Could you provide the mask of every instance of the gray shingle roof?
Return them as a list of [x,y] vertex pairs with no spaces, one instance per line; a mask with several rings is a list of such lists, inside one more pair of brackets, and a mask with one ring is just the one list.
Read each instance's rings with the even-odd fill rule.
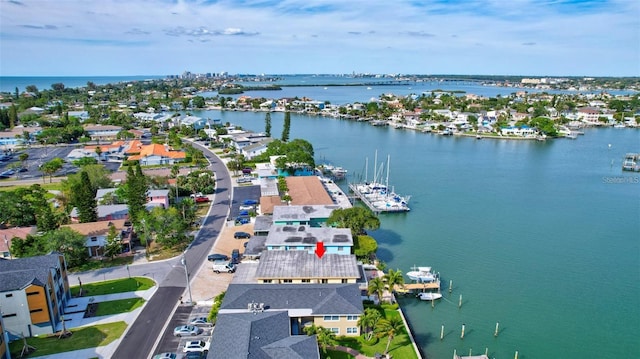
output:
[[319,358],[319,352],[315,337],[303,335],[291,336],[290,331],[290,320],[286,311],[271,311],[273,312],[219,314],[216,323],[211,342],[211,349],[208,355],[209,359],[242,359],[246,358],[255,359],[310,359]]
[[246,310],[250,302],[263,303],[266,310],[305,309],[310,310],[310,314],[315,316],[324,315],[360,315],[363,310],[361,295],[357,284],[230,284],[220,308],[220,313],[227,312],[238,312],[238,310]]
[[0,292],[19,290],[31,284],[35,284],[41,286],[45,286],[49,278],[51,268],[58,268],[60,265],[59,253],[55,253],[47,255],[23,258],[11,260],[0,261],[0,276],[3,280],[0,280]]
[[307,251],[295,250],[286,251],[282,250],[271,250],[262,252],[256,275],[256,279],[310,279],[314,278],[325,279],[356,279],[360,277],[355,256],[351,255],[331,254],[324,254],[322,258],[318,258],[314,253],[308,253]]

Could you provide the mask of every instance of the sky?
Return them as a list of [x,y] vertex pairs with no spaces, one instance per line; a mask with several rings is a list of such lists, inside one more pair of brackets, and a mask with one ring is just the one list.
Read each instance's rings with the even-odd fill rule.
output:
[[395,74],[430,74],[556,76],[640,76],[640,1],[636,0],[217,0],[0,0],[0,76],[106,76],[182,74],[185,70],[194,73],[265,74],[337,74],[354,73]]

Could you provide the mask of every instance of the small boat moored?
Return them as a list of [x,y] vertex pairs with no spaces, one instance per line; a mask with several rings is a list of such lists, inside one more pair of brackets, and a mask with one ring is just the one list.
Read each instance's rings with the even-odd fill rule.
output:
[[425,283],[434,282],[438,279],[438,275],[432,271],[432,267],[413,267],[412,270],[407,272],[406,275],[413,281],[421,283]]
[[442,298],[442,294],[441,293],[431,292],[419,292],[417,296],[420,300],[427,301],[431,301],[436,300]]

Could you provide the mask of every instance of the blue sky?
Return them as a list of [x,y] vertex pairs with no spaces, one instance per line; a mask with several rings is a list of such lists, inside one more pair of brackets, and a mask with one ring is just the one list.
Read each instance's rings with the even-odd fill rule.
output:
[[213,0],[206,1],[141,0],[110,0],[90,1],[68,0],[0,0],[0,76],[177,75],[183,71],[269,74],[324,73],[479,74],[544,76],[640,76],[640,1],[636,0],[326,0]]

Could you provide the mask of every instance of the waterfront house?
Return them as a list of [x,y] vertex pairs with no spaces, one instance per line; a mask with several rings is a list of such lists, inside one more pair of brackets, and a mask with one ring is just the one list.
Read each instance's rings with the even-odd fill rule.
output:
[[[330,330],[338,336],[358,336],[360,331],[357,323],[363,311],[361,292],[358,285],[353,283],[335,284],[237,284],[231,283],[227,290],[218,314],[218,319],[211,343],[212,353],[221,350],[222,343],[216,337],[220,332],[226,332],[220,322],[222,316],[237,313],[270,312],[286,312],[289,318],[285,327],[291,336],[304,335],[303,328],[310,325],[321,326]],[[276,330],[276,328],[263,328],[262,330]]]
[[297,284],[356,283],[362,277],[355,256],[327,253],[320,258],[314,253],[309,253],[305,251],[287,250],[267,250],[262,252],[260,259],[257,263],[254,278],[256,282],[266,284],[292,283]]
[[594,107],[582,107],[577,110],[578,119],[590,125],[600,125],[603,124],[599,122],[599,118],[601,115],[601,109]]
[[100,257],[104,255],[104,248],[107,243],[107,239],[111,226],[115,228],[117,235],[117,240],[119,240],[122,246],[122,251],[131,251],[131,241],[132,227],[123,219],[118,220],[81,223],[76,223],[62,226],[79,233],[85,237],[85,245],[87,248],[90,257]]
[[[218,314],[216,321],[216,328],[211,339],[211,349],[206,358],[213,359],[276,358],[281,359],[320,359],[319,347],[315,335],[308,336],[303,333],[294,333],[290,330],[292,320],[288,312],[283,310],[273,311],[264,311],[264,308],[257,308],[253,310],[246,308],[241,310]],[[260,304],[249,303],[251,306]]]
[[275,206],[272,213],[273,223],[276,225],[303,225],[313,227],[327,226],[326,221],[334,210],[340,208],[340,206],[333,204],[329,205],[301,205],[279,206]]
[[270,229],[265,242],[265,246],[267,250],[283,250],[304,251],[313,255],[318,242],[322,242],[326,253],[345,255],[351,255],[354,242],[351,234],[351,230],[347,228],[317,227],[313,227],[306,225],[280,225],[274,224]]
[[63,254],[58,253],[52,253],[48,255],[20,258],[13,260],[0,260],[0,305],[4,329],[11,337],[19,337],[23,335],[27,337],[38,335],[51,334],[57,331],[57,327],[62,321],[65,307],[71,297],[66,264]]
[[274,139],[268,138],[258,142],[250,144],[242,148],[240,151],[241,154],[244,155],[247,160],[250,160],[257,156],[266,152],[268,145]]

